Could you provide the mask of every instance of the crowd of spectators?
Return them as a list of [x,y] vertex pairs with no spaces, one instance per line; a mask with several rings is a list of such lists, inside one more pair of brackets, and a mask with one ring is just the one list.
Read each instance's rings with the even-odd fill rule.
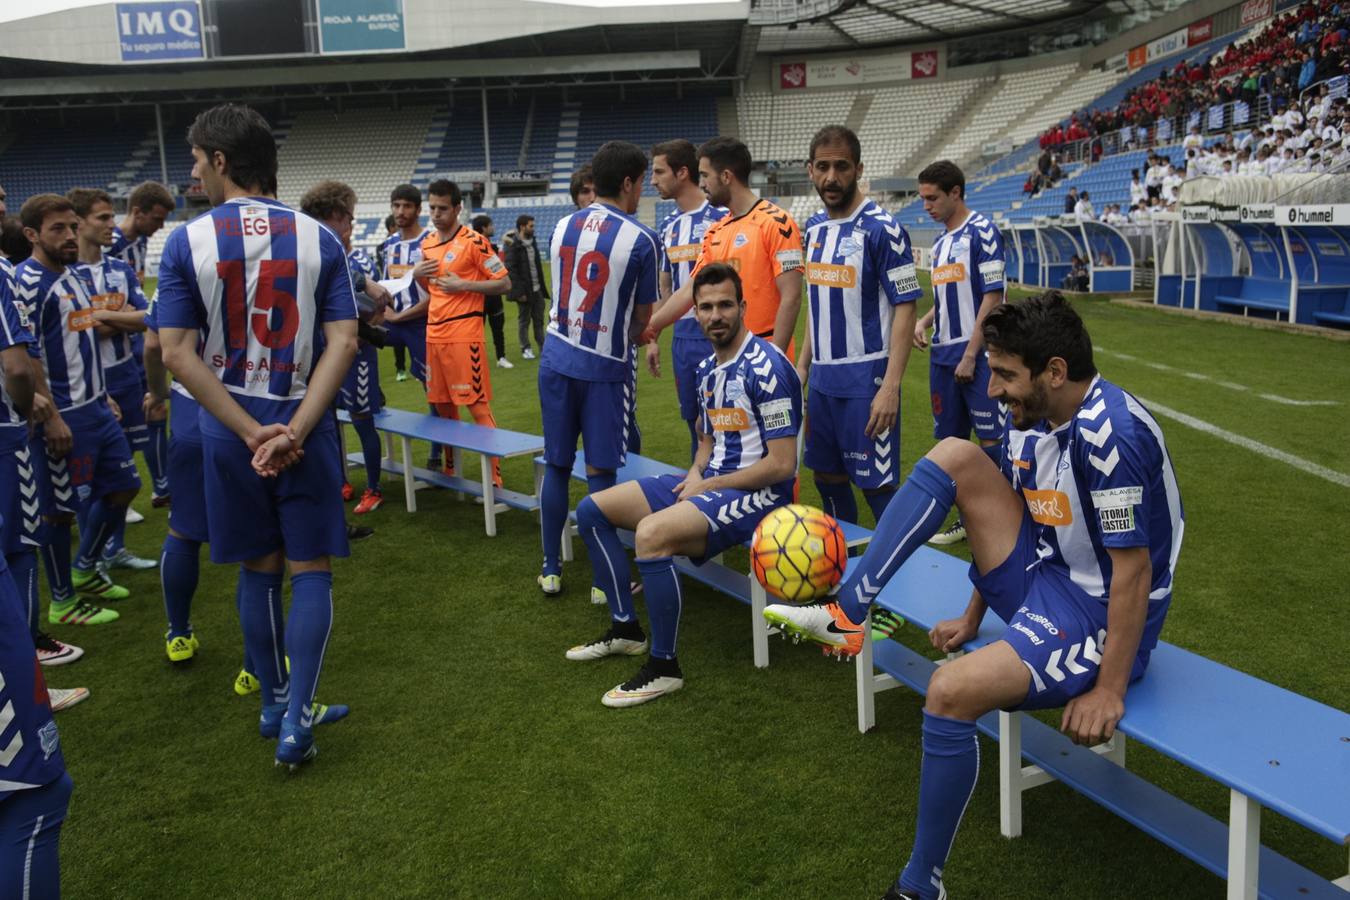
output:
[[[1192,114],[1237,101],[1247,103],[1255,124],[1299,106],[1300,93],[1315,83],[1341,75],[1350,75],[1350,2],[1343,4],[1337,0],[1312,0],[1271,20],[1261,31],[1242,43],[1233,43],[1215,57],[1189,64],[1184,60],[1163,71],[1156,79],[1132,88],[1115,108],[1103,110],[1082,110],[1040,135],[1041,148],[1047,150],[1131,127],[1148,130],[1162,119],[1183,120]],[[1093,141],[1091,154],[1094,159],[1102,154],[1100,141]],[[1185,128],[1173,128],[1173,135],[1184,133]]]

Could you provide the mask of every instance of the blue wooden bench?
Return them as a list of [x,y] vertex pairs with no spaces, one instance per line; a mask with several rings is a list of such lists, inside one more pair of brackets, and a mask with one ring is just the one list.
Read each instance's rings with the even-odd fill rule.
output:
[[[999,743],[1001,832],[1009,838],[1022,832],[1021,792],[1057,780],[1088,797],[1226,880],[1229,900],[1300,897],[1346,900],[1350,875],[1331,882],[1259,844],[1260,811],[1264,806],[1343,846],[1350,844],[1350,715],[1164,642],[1158,643],[1145,676],[1129,688],[1125,714],[1111,742],[1092,749],[1077,746],[1051,726],[1021,713],[991,712],[977,722],[979,730]],[[923,547],[903,566],[875,601],[924,631],[963,612],[971,592],[966,561]],[[1226,825],[1125,769],[1126,735],[1230,788],[1229,820]],[[924,695],[932,673],[939,664],[889,639],[873,644],[868,628],[857,668],[858,727],[865,732],[875,724],[874,692],[904,684]],[[998,639],[1005,625],[990,611],[969,650]]]
[[[496,515],[511,508],[533,511],[538,509],[537,493],[532,495],[493,486],[491,457],[506,458],[537,455],[543,448],[543,437],[387,407],[373,418],[377,430],[400,437],[401,461],[385,458],[382,463],[384,469],[403,477],[407,511],[416,512],[416,481],[482,498],[487,536],[496,536]],[[427,440],[449,448],[455,465],[456,477],[414,466],[411,445],[413,439]],[[466,450],[480,454],[480,480],[476,481],[463,477],[462,452]],[[348,461],[359,464],[364,461],[360,453],[348,454]],[[350,423],[350,416],[344,411],[338,411],[339,421]]]
[[[696,581],[751,606],[753,659],[755,666],[762,668],[769,665],[768,637],[777,630],[767,626],[762,614],[768,602],[766,591],[752,573],[738,571],[723,564],[719,556],[699,566],[682,557],[677,557],[675,564],[678,571]],[[616,484],[645,477],[669,474],[684,475],[688,470],[635,454],[629,453],[626,465],[616,472]],[[849,523],[840,523],[848,546],[861,546],[871,539],[871,530]],[[573,559],[572,538],[575,533],[575,525],[570,525],[564,533],[562,557],[565,562]],[[583,453],[579,451],[571,473],[574,479],[586,482],[586,466]],[[634,545],[633,532],[619,531],[620,539],[631,549]],[[542,478],[543,459],[536,459],[538,478]],[[570,521],[575,521],[575,511],[570,513]]]

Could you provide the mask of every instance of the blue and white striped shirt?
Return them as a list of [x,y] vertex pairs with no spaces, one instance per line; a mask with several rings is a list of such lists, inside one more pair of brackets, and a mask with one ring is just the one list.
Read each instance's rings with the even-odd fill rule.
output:
[[[269,198],[231,199],[175,231],[168,240],[162,260],[156,302],[157,327],[205,331],[202,359],[237,401],[263,424],[288,421],[307,391],[309,378],[323,349],[323,323],[356,317],[354,293],[343,247],[332,231],[313,219]],[[202,429],[222,438],[234,436],[223,426],[204,416]]]
[[564,375],[588,381],[626,381],[632,377],[632,344],[629,333],[635,306],[654,303],[659,297],[658,269],[661,252],[658,234],[614,207],[596,202],[559,221],[550,242],[553,292],[548,328],[549,338],[544,344],[541,363]]
[[1039,563],[1062,575],[1088,598],[1107,603],[1112,579],[1111,548],[1147,547],[1153,571],[1149,597],[1151,611],[1164,609],[1171,598],[1172,581],[1184,531],[1184,512],[1175,474],[1161,429],[1151,414],[1129,393],[1098,376],[1093,380],[1075,417],[1052,431],[1045,422],[1027,430],[1009,429],[1004,438],[1002,470],[1014,488],[1022,494],[1032,518],[1038,523]]
[[[17,346],[25,346],[31,354],[33,350],[34,338],[29,329],[25,310],[15,302],[8,277],[0,272],[0,351]],[[25,425],[27,421],[15,407],[4,386],[4,379],[0,377],[0,427],[13,427]]]
[[[137,275],[130,265],[123,261],[105,254],[98,265],[83,263],[76,264],[73,268],[83,280],[95,309],[123,310],[128,308],[145,311],[149,306],[141,288]],[[135,355],[131,333],[119,331],[110,337],[99,337],[100,350],[109,390],[114,391],[140,385],[141,369]]]
[[139,236],[133,240],[128,240],[118,225],[113,228],[113,242],[106,251],[107,255],[120,260],[128,264],[137,276],[138,280],[143,279],[146,273],[148,250],[148,237],[144,235]]
[[932,361],[941,365],[957,365],[972,335],[984,293],[1005,292],[1005,261],[1003,240],[998,228],[981,214],[972,211],[963,223],[939,236],[933,245],[931,271],[935,305],[932,345]]
[[806,266],[812,358],[810,385],[813,390],[840,397],[872,397],[880,385],[890,354],[890,335],[896,305],[915,302],[922,294],[917,278],[908,233],[886,211],[868,199],[849,218],[834,220],[822,211],[808,220],[806,232]]
[[95,329],[92,301],[83,280],[71,266],[55,273],[31,257],[16,267],[14,295],[24,307],[35,338],[54,404],[62,412],[102,399],[107,392],[100,349]]
[[[670,275],[672,293],[679,290],[691,276],[698,257],[703,238],[708,226],[728,215],[728,209],[711,205],[705,201],[700,207],[687,212],[677,210],[660,223],[657,230],[662,242],[663,251],[659,270]],[[694,308],[692,307],[674,325],[674,337],[705,339],[696,318]]]
[[[422,258],[421,242],[433,233],[430,229],[425,229],[416,237],[410,240],[403,239],[398,231],[390,235],[381,245],[385,269],[384,280],[397,280],[412,270]],[[414,279],[408,287],[394,294],[392,308],[394,312],[401,312],[424,300],[429,296],[425,289]]]

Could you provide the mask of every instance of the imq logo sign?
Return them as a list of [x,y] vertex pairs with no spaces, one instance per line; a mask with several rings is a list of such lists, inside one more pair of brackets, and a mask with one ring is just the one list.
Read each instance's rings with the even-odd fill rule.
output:
[[118,3],[115,10],[121,58],[125,62],[136,62],[203,58],[203,47],[198,4],[192,0],[176,0],[172,2]]

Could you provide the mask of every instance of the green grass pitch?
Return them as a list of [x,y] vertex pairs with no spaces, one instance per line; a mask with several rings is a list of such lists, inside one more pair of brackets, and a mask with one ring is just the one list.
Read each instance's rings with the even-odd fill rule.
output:
[[[769,670],[752,668],[746,606],[690,584],[680,643],[687,688],[673,697],[629,711],[602,708],[600,694],[636,671],[637,659],[570,664],[562,651],[603,631],[606,612],[589,603],[589,567],[581,543],[558,600],[538,592],[539,536],[536,518],[516,511],[501,515],[496,539],[483,535],[481,508],[440,491],[420,491],[418,514],[405,513],[398,479],[386,479],[387,503],[367,520],[377,532],[336,565],[335,620],[319,698],[352,705],[351,717],[318,733],[318,761],[290,779],[272,767],[273,745],[256,734],[257,699],[238,699],[230,688],[241,658],[232,569],[204,564],[193,620],[203,646],[192,664],[175,669],[163,655],[164,617],[156,571],[125,576],[134,593],[114,625],[57,633],[89,651],[75,666],[46,670],[54,686],[88,685],[94,696],[58,719],[75,790],[61,848],[68,897],[464,897],[862,898],[880,896],[908,855],[917,798],[921,698],[901,689],[878,697],[878,728],[864,736],[855,731],[852,665],[829,662],[808,646],[773,641]],[[1346,554],[1348,488],[1161,416],[1183,493],[1188,526],[1165,639],[1342,709],[1350,705],[1350,554]],[[1340,473],[1350,472],[1350,343],[1198,320],[1097,300],[1081,300],[1103,374],[1143,398]],[[954,898],[1221,897],[1223,882],[1059,784],[1025,796],[1025,836],[1011,843],[998,835],[996,752],[982,741],[983,771],[945,873]],[[680,462],[688,450],[670,379],[640,378],[639,419],[647,455]],[[499,425],[539,434],[536,363],[522,361],[512,339],[513,371],[492,370]],[[1227,790],[1136,745],[1130,767],[1220,818],[1226,818]],[[1329,878],[1346,873],[1345,851],[1267,812],[1264,841]],[[915,351],[905,379],[902,432],[905,470],[931,445],[926,353]],[[139,498],[147,522],[128,528],[128,545],[142,556],[157,556],[166,516]],[[395,384],[390,354],[382,354],[383,383],[391,406],[424,408],[417,383]],[[528,461],[505,466],[506,484],[528,491],[533,476]],[[809,476],[803,480],[803,502],[819,503]],[[925,637],[910,627],[902,639],[921,648]],[[1292,405],[1263,395],[1335,405]]]

